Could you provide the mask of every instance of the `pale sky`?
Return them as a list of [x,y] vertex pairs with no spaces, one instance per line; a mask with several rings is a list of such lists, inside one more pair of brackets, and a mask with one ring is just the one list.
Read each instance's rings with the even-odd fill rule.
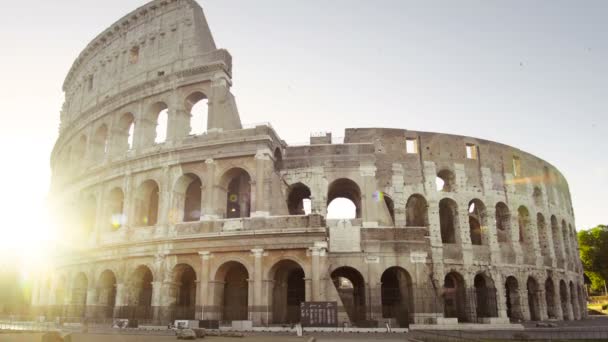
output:
[[[578,229],[607,223],[608,153],[608,23],[608,1],[415,1],[396,0],[362,1],[346,0],[318,1],[279,0],[200,0],[218,46],[229,50],[234,57],[234,88],[243,123],[271,122],[282,138],[291,143],[307,141],[311,132],[330,131],[340,137],[346,127],[390,127],[468,135],[504,143],[535,154],[558,167],[569,181]],[[0,181],[4,195],[0,197],[0,208],[4,221],[0,226],[3,236],[19,235],[19,241],[34,241],[42,246],[47,241],[44,226],[43,206],[50,178],[49,156],[58,132],[59,111],[63,100],[61,85],[74,59],[92,38],[127,13],[146,2],[135,0],[108,0],[100,1],[54,0],[4,3],[0,16],[2,118],[0,145],[3,158]],[[15,239],[3,238],[0,248],[24,249]]]

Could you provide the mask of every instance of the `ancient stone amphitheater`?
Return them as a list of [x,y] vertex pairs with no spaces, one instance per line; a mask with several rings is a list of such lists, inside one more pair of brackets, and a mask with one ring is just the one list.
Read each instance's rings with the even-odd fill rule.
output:
[[[155,0],[129,13],[95,38],[76,59],[63,84],[66,100],[61,112],[60,134],[52,154],[52,199],[69,248],[63,248],[52,269],[35,286],[33,304],[42,315],[79,319],[137,318],[140,322],[163,323],[176,319],[251,321],[254,327],[299,322],[301,302],[337,302],[338,322],[323,317],[318,324],[349,324],[360,326],[427,324],[499,324],[522,320],[579,319],[585,316],[585,291],[575,235],[575,223],[567,181],[554,166],[519,149],[471,137],[387,128],[347,128],[343,141],[333,141],[330,134],[311,135],[310,144],[293,146],[283,141],[270,124],[243,126],[231,91],[232,61],[228,51],[217,48],[200,6],[193,0]],[[338,220],[327,214],[336,200],[351,205]],[[206,129],[192,124],[194,106],[203,108]],[[159,130],[159,120],[167,120],[166,131]]]

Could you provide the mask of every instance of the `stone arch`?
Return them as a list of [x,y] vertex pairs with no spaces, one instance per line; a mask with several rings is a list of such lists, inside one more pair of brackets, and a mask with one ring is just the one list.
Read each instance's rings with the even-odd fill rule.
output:
[[564,258],[563,249],[563,243],[562,236],[559,231],[559,226],[558,221],[555,215],[552,215],[550,221],[551,219],[551,228],[553,240],[554,252],[556,257],[558,261],[558,267],[563,267]]
[[268,277],[272,282],[272,289],[268,296],[270,301],[269,305],[272,311],[272,322],[276,324],[281,323],[295,323],[300,322],[300,304],[305,301],[305,273],[304,269],[298,262],[288,259],[282,259],[277,262],[270,268]]
[[114,146],[116,146],[116,153],[124,153],[134,148],[135,117],[131,112],[127,112],[122,114],[119,119],[117,123],[116,128],[113,132],[113,138]]
[[362,218],[362,200],[360,186],[354,181],[347,178],[339,178],[330,183],[328,189],[327,198],[328,218],[333,214],[330,211],[332,204],[335,200],[340,199],[340,201],[345,201],[341,199],[344,199],[351,201],[355,208],[355,217],[350,218]]
[[225,321],[242,320],[247,320],[249,317],[248,313],[249,301],[249,290],[248,285],[249,277],[249,273],[245,265],[236,261],[227,261],[218,268],[215,274],[214,304],[220,311],[221,315],[220,319]]
[[443,290],[444,317],[449,318],[457,318],[459,322],[467,322],[468,318],[466,308],[467,299],[464,279],[460,273],[453,271],[446,275],[444,279]]
[[167,304],[171,311],[170,320],[193,320],[195,317],[195,311],[197,291],[197,277],[196,272],[191,265],[184,263],[179,263],[173,267],[171,274],[171,285],[166,298]]
[[570,257],[570,246],[569,241],[570,241],[568,232],[568,228],[565,220],[562,220],[561,228],[562,232],[562,239],[564,247],[564,253],[567,261]]
[[385,270],[381,276],[381,291],[382,317],[395,319],[400,327],[408,327],[411,321],[414,310],[413,301],[413,283],[410,275],[403,267],[393,266]]
[[115,187],[109,192],[108,196],[107,205],[108,215],[106,223],[112,230],[116,230],[124,226],[126,222],[126,218],[124,214],[124,193],[121,187]]
[[71,296],[71,303],[72,307],[71,314],[72,317],[84,317],[86,310],[87,301],[88,279],[84,272],[79,272],[74,278],[72,283]]
[[[225,172],[222,177],[220,182],[220,186],[224,191],[222,192],[225,196],[226,209],[225,207],[224,217],[229,218],[241,218],[250,216],[251,206],[251,176],[244,168],[235,167]],[[220,198],[220,203],[224,199]]]
[[202,182],[198,175],[190,172],[179,177],[173,188],[173,196],[172,215],[179,216],[179,220],[183,222],[188,222],[199,221],[202,215]]
[[558,318],[558,317],[555,306],[555,289],[553,281],[550,276],[548,277],[545,282],[545,300],[547,307],[547,317],[551,319],[555,319]]
[[528,304],[530,315],[530,319],[533,321],[537,321],[541,320],[541,314],[540,297],[542,292],[539,287],[538,283],[534,277],[529,276],[527,280]]
[[495,217],[497,229],[497,237],[498,243],[505,243],[511,241],[511,215],[508,206],[502,202],[498,202],[495,207]]
[[117,280],[115,274],[112,270],[106,269],[101,274],[98,279],[97,286],[98,295],[98,299],[99,315],[103,318],[112,318],[114,313],[114,309],[116,304],[117,284]]
[[523,205],[518,208],[518,214],[519,236],[519,242],[529,244],[531,243],[530,224],[530,217],[529,210]]
[[275,147],[273,155],[274,169],[276,172],[280,171],[283,167],[283,156],[280,148],[279,147]]
[[475,275],[473,282],[475,290],[476,302],[476,316],[479,318],[498,317],[496,294],[496,290],[493,279],[487,273],[482,272]]
[[140,185],[137,189],[135,199],[135,216],[134,218],[136,226],[155,226],[158,222],[160,194],[160,190],[157,182],[151,179],[148,179],[140,184]]
[[505,290],[507,309],[507,316],[513,321],[523,321],[524,317],[521,305],[521,295],[518,280],[513,276],[507,276],[505,284]]
[[406,226],[411,227],[429,227],[428,216],[428,204],[426,200],[423,195],[417,194],[412,194],[408,199],[406,205]]
[[560,298],[563,317],[564,320],[571,320],[571,319],[568,308],[569,302],[568,289],[566,284],[564,280],[562,278],[559,283]]
[[452,192],[456,190],[456,178],[454,172],[448,169],[442,169],[437,173],[436,182],[437,187],[437,191],[446,192]]
[[441,234],[441,239],[443,244],[450,243],[456,243],[459,241],[458,232],[459,227],[458,210],[458,206],[456,202],[452,199],[448,198],[443,198],[439,203],[440,228]]
[[151,319],[153,314],[152,309],[152,300],[154,275],[150,268],[145,265],[138,265],[130,275],[128,279],[127,290],[128,288],[128,306],[126,312],[122,313],[123,318],[131,318],[144,320]]
[[474,245],[488,245],[487,226],[487,212],[485,204],[480,200],[478,199],[474,199],[469,202],[468,211],[468,215],[469,227],[471,243]]
[[148,127],[150,132],[146,132],[146,145],[161,144],[165,142],[168,138],[169,114],[168,112],[169,108],[167,104],[162,101],[158,101],[149,106],[146,115],[147,120],[152,124],[152,127]]
[[549,238],[548,229],[545,218],[544,218],[543,214],[539,212],[537,215],[537,220],[538,238],[539,244],[541,251],[542,256],[545,258],[545,265],[550,266],[550,261],[549,259],[551,246]]
[[349,266],[343,266],[337,268],[331,272],[331,278],[341,300],[344,306],[344,308],[351,322],[356,325],[359,322],[364,321],[366,316],[365,287],[365,282],[363,277],[359,271]]
[[102,124],[96,129],[91,142],[91,157],[93,161],[99,162],[103,162],[104,159],[108,151],[108,145],[109,141],[108,134],[108,128],[106,124]]
[[380,215],[379,220],[380,225],[392,226],[396,225],[395,224],[395,219],[394,202],[388,194],[384,193],[378,193],[378,195],[382,197],[382,200],[384,207],[379,210],[384,211],[384,214]]
[[572,281],[569,282],[570,300],[570,304],[572,308],[573,315],[572,320],[578,319],[580,317],[579,314],[579,307],[577,299],[577,292]]
[[298,182],[289,186],[289,193],[287,203],[288,210],[290,215],[306,215],[307,208],[308,206],[308,214],[310,214],[311,202],[311,191],[309,187],[302,183]]
[[203,134],[208,128],[208,123],[209,105],[208,98],[203,92],[199,91],[195,91],[188,95],[185,99],[185,108],[187,112],[190,116],[189,125],[189,133],[195,135]]

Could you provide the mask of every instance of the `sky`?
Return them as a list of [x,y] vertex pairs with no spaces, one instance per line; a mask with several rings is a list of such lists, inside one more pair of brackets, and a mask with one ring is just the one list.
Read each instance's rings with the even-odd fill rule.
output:
[[[356,0],[309,1],[287,0],[200,0],[218,47],[229,49],[234,61],[234,91],[243,123],[269,122],[288,143],[306,142],[312,132],[329,131],[341,137],[346,127],[390,127],[468,135],[511,145],[536,155],[556,166],[569,181],[578,230],[608,223],[606,193],[608,186],[608,54],[608,1],[417,1],[395,0],[364,1]],[[0,212],[2,216],[0,249],[10,251],[32,253],[54,244],[44,208],[50,179],[49,158],[58,131],[59,113],[63,100],[62,83],[73,61],[90,40],[128,12],[146,3],[138,0],[115,0],[93,1],[59,0],[12,2],[0,11],[2,123],[0,127],[0,150],[2,154]]]

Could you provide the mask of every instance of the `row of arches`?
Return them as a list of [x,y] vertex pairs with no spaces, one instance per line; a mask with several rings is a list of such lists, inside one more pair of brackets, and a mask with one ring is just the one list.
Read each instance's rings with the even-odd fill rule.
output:
[[[534,225],[529,210],[524,206],[520,206],[517,211],[518,236],[514,237],[511,230],[511,214],[507,205],[502,202],[496,204],[494,210],[495,216],[491,218],[484,203],[478,199],[474,199],[469,202],[467,212],[470,241],[474,245],[485,245],[489,244],[488,220],[494,219],[496,227],[496,237],[498,243],[519,242],[532,246],[535,238],[537,238],[543,257],[551,255],[569,257],[576,252],[576,241],[572,226],[567,224],[565,220],[561,220],[561,226],[555,214],[550,217],[551,232],[549,231],[543,213],[538,213],[536,219],[537,237],[533,229]],[[443,243],[461,243],[459,233],[460,223],[460,216],[457,202],[450,198],[444,198],[439,203],[439,208],[441,239]],[[553,245],[555,250],[551,251]]]
[[[208,105],[208,98],[202,91],[194,91],[186,97],[181,105],[174,110],[170,109],[169,105],[163,101],[158,101],[147,106],[142,115],[137,115],[132,112],[124,112],[114,117],[116,121],[99,123],[90,133],[84,133],[77,137],[61,154],[59,162],[61,168],[83,166],[85,161],[90,162],[101,162],[108,156],[119,156],[136,147],[145,147],[163,143],[171,136],[199,135],[204,133],[207,129]],[[186,116],[185,120],[178,116]]]

